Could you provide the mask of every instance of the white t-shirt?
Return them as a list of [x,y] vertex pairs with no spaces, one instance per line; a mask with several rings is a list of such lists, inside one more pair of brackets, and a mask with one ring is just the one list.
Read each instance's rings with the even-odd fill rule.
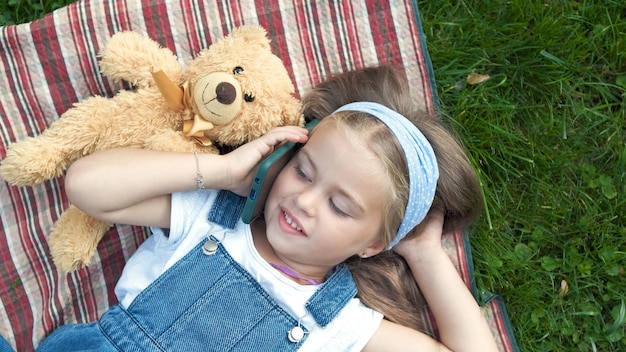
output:
[[318,287],[314,285],[301,285],[287,278],[267,263],[260,255],[254,246],[249,225],[245,224],[240,220],[233,231],[207,221],[207,215],[217,195],[217,191],[195,191],[172,194],[172,211],[169,237],[165,236],[162,229],[152,228],[153,235],[148,238],[128,261],[115,289],[119,301],[122,306],[128,307],[137,295],[163,273],[210,235],[217,237],[233,259],[245,268],[276,301],[280,305],[310,331],[308,336],[300,351],[360,351],[370,339],[380,324],[383,315],[363,305],[358,298],[351,299],[334,320],[324,328],[316,325],[314,319],[305,309],[305,304]]

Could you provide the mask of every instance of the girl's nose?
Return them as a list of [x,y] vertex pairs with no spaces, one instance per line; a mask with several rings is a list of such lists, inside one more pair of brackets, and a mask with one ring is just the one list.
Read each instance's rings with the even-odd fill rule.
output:
[[320,201],[319,196],[317,192],[314,187],[308,187],[303,189],[297,194],[296,199],[296,203],[302,212],[309,216],[315,216],[315,209],[317,205]]

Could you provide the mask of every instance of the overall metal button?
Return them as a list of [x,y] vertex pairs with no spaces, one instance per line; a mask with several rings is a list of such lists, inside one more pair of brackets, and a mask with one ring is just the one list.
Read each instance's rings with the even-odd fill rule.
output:
[[296,343],[300,341],[304,336],[305,332],[304,331],[300,326],[297,326],[288,331],[288,335],[289,341]]
[[202,250],[204,254],[208,256],[213,255],[216,253],[218,247],[218,243],[216,241],[209,239],[204,243],[203,247],[202,245]]

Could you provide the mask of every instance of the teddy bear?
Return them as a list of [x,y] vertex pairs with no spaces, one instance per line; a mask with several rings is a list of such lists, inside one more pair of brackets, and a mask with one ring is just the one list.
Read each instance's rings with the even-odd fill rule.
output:
[[[234,148],[265,133],[272,128],[281,125],[303,125],[300,102],[294,95],[294,87],[283,63],[271,50],[269,37],[263,27],[247,25],[235,28],[226,36],[217,40],[199,53],[187,66],[183,67],[173,52],[144,35],[130,31],[117,33],[111,36],[99,54],[102,74],[115,81],[124,80],[131,84],[134,89],[121,89],[114,97],[91,96],[75,104],[39,135],[9,145],[4,159],[0,163],[0,176],[11,185],[28,186],[61,176],[72,163],[79,158],[100,150],[124,147],[183,152],[218,153],[225,148]],[[57,267],[67,273],[89,264],[101,239],[112,225],[89,216],[71,204],[60,216],[53,226],[48,239],[51,256]]]

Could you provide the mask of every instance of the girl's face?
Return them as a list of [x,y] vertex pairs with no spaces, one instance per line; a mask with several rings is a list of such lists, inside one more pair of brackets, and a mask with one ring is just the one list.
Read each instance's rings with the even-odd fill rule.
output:
[[306,144],[278,175],[266,201],[265,216],[267,238],[277,256],[294,269],[300,269],[303,273],[317,267],[320,271],[329,269],[353,255],[374,255],[386,247],[381,238],[385,205],[389,202],[390,185],[385,176],[382,162],[354,133],[327,119],[322,121]]

